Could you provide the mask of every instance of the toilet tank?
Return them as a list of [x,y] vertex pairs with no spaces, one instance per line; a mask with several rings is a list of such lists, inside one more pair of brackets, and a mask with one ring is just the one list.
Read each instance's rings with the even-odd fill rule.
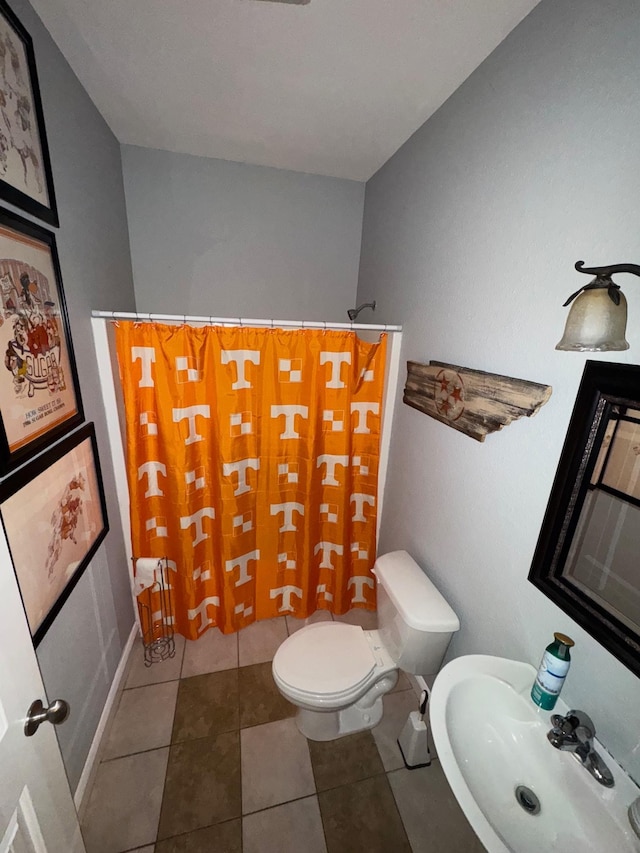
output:
[[439,670],[452,634],[460,628],[459,620],[453,610],[420,567],[406,551],[397,551],[378,557],[373,570],[377,580],[378,629],[383,642],[400,669],[413,674],[425,676],[436,674]]

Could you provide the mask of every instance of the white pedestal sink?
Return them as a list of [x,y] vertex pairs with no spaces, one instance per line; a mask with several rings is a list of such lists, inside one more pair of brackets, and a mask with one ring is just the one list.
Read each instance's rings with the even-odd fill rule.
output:
[[[598,783],[570,752],[557,750],[547,741],[551,712],[538,709],[529,696],[536,670],[528,664],[484,655],[470,655],[453,660],[442,669],[435,681],[430,702],[431,727],[438,755],[451,788],[471,825],[489,853],[640,853],[640,841],[631,828],[627,814],[630,803],[640,795],[640,790],[596,740],[595,747],[615,777],[614,788],[606,788]],[[560,698],[553,713],[566,714],[569,709]],[[536,799],[539,803],[539,812],[534,814]]]

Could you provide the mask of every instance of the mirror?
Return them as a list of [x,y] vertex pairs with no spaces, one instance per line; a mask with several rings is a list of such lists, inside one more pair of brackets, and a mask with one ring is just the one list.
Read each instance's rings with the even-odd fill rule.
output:
[[528,579],[636,674],[640,676],[640,366],[587,361],[569,426]]

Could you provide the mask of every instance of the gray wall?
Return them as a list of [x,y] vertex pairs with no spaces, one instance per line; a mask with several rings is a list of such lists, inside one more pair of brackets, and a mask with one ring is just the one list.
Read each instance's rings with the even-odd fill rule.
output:
[[[573,272],[573,262],[583,258],[588,265],[640,261],[640,97],[640,5],[634,0],[544,0],[434,115],[367,184],[358,301],[377,299],[379,320],[404,325],[403,359],[438,360],[550,384],[554,394],[536,417],[519,421],[479,443],[398,402],[396,408],[380,544],[381,551],[406,547],[422,564],[458,612],[462,625],[449,654],[488,653],[524,660],[536,665],[554,630],[563,630],[577,641],[564,695],[568,703],[591,714],[604,744],[640,780],[640,682],[526,580],[586,355],[554,351],[566,317],[562,301],[588,279]],[[623,274],[618,279],[629,297],[629,351],[591,356],[605,361],[638,362],[640,350],[640,281]]]
[[49,698],[65,697],[71,702],[72,714],[68,722],[57,730],[71,785],[75,789],[125,642],[134,620],[114,485],[90,321],[90,309],[135,309],[119,145],[26,0],[12,0],[11,6],[33,38],[61,226],[55,231],[86,419],[95,422],[111,528],[106,539],[38,649],[38,658]]
[[362,183],[128,146],[123,146],[123,163],[137,306],[139,311],[148,312],[263,318],[347,321],[346,310],[355,305],[364,195]]

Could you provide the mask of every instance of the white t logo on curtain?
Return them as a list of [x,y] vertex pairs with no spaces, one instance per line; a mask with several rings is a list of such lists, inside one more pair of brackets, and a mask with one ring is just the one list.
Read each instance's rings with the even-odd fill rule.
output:
[[259,366],[260,362],[260,351],[246,350],[221,350],[221,363],[225,365],[234,362],[237,368],[237,381],[232,384],[232,390],[246,389],[252,387],[251,383],[246,379],[245,372],[245,368],[247,361]]
[[154,381],[152,375],[151,364],[156,361],[155,347],[141,347],[135,346],[131,348],[131,359],[133,364],[136,360],[141,360],[142,369],[138,387],[154,387]]
[[184,408],[174,408],[172,411],[173,422],[178,423],[184,419],[188,419],[189,425],[189,433],[184,442],[187,445],[203,440],[203,436],[197,433],[196,428],[196,417],[201,416],[207,419],[210,418],[210,405],[197,405]]
[[280,416],[284,415],[285,419],[285,430],[280,435],[280,439],[299,439],[300,435],[295,428],[295,416],[297,415],[305,419],[308,419],[308,407],[299,405],[271,405],[271,418],[275,419]]
[[147,475],[147,489],[144,496],[148,498],[152,496],[165,496],[159,485],[158,479],[158,475],[161,474],[166,477],[167,472],[166,467],[163,463],[156,461],[149,461],[138,467],[138,480],[142,479],[143,476]]
[[238,473],[238,484],[234,491],[235,496],[251,491],[251,488],[247,482],[246,473],[248,469],[259,470],[260,466],[260,460],[256,458],[247,458],[236,462],[228,463],[223,463],[223,476],[228,477],[234,473]]
[[351,365],[351,352],[320,352],[320,364],[323,365],[327,363],[331,363],[331,377],[326,383],[327,388],[341,389],[346,387],[344,382],[340,379],[341,364],[345,363]]

